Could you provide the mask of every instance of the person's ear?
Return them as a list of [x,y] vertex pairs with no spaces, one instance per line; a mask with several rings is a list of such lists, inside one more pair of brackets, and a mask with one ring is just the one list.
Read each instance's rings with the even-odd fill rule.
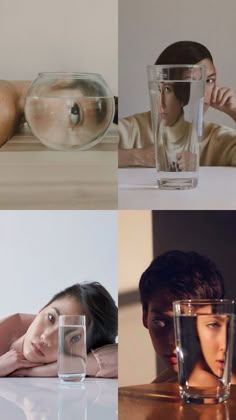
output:
[[148,316],[147,310],[143,310],[142,319],[144,327],[148,329],[148,324],[147,320]]

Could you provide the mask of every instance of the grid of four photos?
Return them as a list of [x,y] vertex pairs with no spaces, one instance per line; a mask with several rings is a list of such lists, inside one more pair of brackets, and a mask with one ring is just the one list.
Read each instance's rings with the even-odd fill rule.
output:
[[[0,42],[2,52],[0,86],[0,235],[2,292],[0,324],[0,411],[4,419],[15,420],[123,420],[202,419],[234,420],[236,413],[236,359],[234,258],[236,254],[236,185],[234,181],[236,161],[236,134],[235,27],[236,6],[233,0],[216,4],[209,0],[196,3],[185,0],[175,3],[171,0],[162,3],[152,0],[77,0],[41,2],[2,0]],[[223,20],[227,28],[222,30]]]

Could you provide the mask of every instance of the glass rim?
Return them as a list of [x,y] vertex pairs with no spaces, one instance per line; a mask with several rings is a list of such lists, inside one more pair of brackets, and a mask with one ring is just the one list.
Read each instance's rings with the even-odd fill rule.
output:
[[158,64],[151,64],[146,66],[148,67],[146,68],[203,68],[204,70],[206,69],[206,65],[200,64],[202,65],[194,64],[162,64],[164,65]]
[[235,304],[235,300],[227,299],[182,299],[184,300],[179,300],[173,301],[173,306],[177,304],[179,305],[182,304],[194,304],[203,305],[207,303],[210,304],[216,304],[214,305],[221,304],[231,304],[231,305]]
[[103,78],[101,74],[97,73],[83,72],[69,72],[51,71],[47,71],[43,72],[39,72],[38,74],[40,77],[45,76],[51,76],[63,78],[88,78],[91,76],[96,77]]
[[86,319],[86,314],[77,314],[65,315],[61,315],[60,313],[59,318],[60,319],[64,319],[72,317],[79,317],[83,319]]

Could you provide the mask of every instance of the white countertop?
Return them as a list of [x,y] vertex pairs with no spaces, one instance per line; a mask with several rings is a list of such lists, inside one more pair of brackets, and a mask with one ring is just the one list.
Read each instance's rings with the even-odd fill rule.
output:
[[99,144],[86,151],[56,151],[48,149],[29,133],[23,131],[9,140],[0,149],[0,209],[72,209],[117,209],[117,136],[114,125]]
[[0,378],[0,416],[2,420],[115,420],[118,416],[118,404],[117,400],[118,386],[118,381],[113,379],[85,379],[85,382],[74,384],[62,384],[58,378]]
[[236,168],[230,167],[201,167],[199,173],[199,182],[197,188],[189,190],[174,190],[170,191],[157,189],[157,177],[155,168],[124,168],[118,170],[118,209],[146,209],[169,210],[236,210]]

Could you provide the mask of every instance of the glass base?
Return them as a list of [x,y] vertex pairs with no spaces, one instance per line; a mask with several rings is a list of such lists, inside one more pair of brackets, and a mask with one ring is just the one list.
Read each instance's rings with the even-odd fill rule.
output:
[[212,389],[213,388],[199,389],[195,388],[195,389],[180,390],[180,395],[184,403],[205,404],[216,404],[221,403],[225,401],[229,398],[230,394],[229,386],[227,386],[220,389],[216,388]]
[[84,374],[60,374],[58,375],[62,383],[63,382],[80,382],[84,381],[86,375]]
[[166,190],[183,190],[196,188],[198,184],[198,179],[196,178],[171,178],[173,179],[167,178],[162,178],[157,180],[158,187],[161,189]]

